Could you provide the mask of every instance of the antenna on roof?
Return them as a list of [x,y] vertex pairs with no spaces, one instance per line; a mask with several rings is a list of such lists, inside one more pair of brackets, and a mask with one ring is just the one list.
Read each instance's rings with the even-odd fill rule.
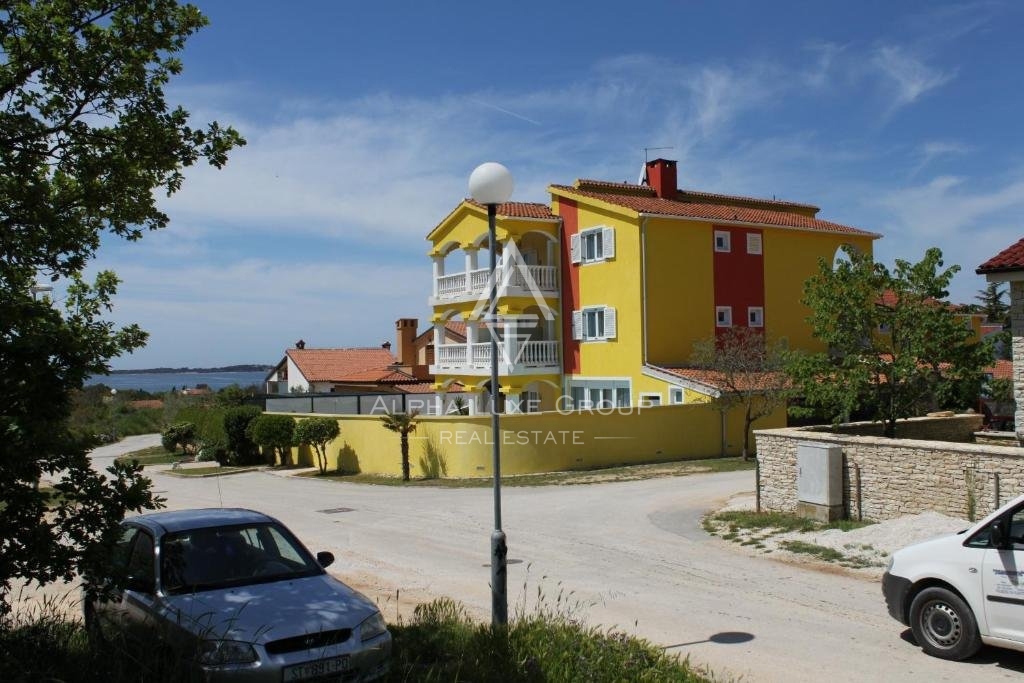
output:
[[644,185],[647,181],[646,167],[649,160],[649,151],[668,150],[674,149],[674,146],[662,146],[660,147],[644,147],[645,162],[640,174],[637,185]]

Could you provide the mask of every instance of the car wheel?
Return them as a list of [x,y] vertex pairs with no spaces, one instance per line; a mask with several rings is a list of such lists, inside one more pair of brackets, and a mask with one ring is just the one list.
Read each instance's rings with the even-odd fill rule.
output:
[[910,612],[911,629],[919,645],[930,655],[948,660],[963,660],[975,654],[981,646],[981,642],[975,618],[970,608],[963,599],[948,589],[937,587],[923,589],[913,600]]

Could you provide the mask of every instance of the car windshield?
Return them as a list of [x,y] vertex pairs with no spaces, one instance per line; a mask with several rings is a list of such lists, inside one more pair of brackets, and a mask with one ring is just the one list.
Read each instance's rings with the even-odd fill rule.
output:
[[167,534],[162,538],[160,554],[161,584],[167,593],[186,593],[240,586],[312,576],[321,573],[322,569],[303,547],[288,531],[276,524],[265,523],[196,529]]

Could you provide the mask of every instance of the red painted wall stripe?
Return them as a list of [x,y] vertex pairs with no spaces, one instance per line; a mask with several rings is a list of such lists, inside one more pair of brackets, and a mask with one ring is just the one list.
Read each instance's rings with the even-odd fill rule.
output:
[[[764,307],[764,244],[763,231],[755,229],[719,226],[713,226],[711,247],[713,251],[714,281],[714,307],[727,306],[732,307],[732,322],[734,326],[748,326],[748,307]],[[730,252],[714,252],[714,234],[717,230],[728,232],[730,236]],[[762,245],[762,254],[747,254],[747,237],[748,233],[761,235]],[[763,324],[766,324],[769,312],[765,309]],[[716,334],[721,334],[726,328],[720,328],[716,326]],[[717,322],[715,318],[716,312],[712,310],[713,322]]]
[[560,271],[562,287],[561,296],[562,324],[562,346],[563,371],[568,374],[578,374],[581,368],[580,343],[572,338],[572,312],[579,308],[580,296],[579,268],[571,263],[571,237],[578,233],[578,207],[574,200],[558,198],[559,213],[562,219],[561,230]]

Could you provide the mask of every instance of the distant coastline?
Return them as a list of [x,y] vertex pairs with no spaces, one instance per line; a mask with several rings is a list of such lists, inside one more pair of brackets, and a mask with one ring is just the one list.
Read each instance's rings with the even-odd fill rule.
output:
[[186,367],[176,368],[163,367],[144,369],[116,370],[110,370],[108,375],[129,374],[179,374],[202,373],[247,372],[268,372],[273,366],[262,364],[250,364],[246,365],[237,365],[209,368],[190,368]]

